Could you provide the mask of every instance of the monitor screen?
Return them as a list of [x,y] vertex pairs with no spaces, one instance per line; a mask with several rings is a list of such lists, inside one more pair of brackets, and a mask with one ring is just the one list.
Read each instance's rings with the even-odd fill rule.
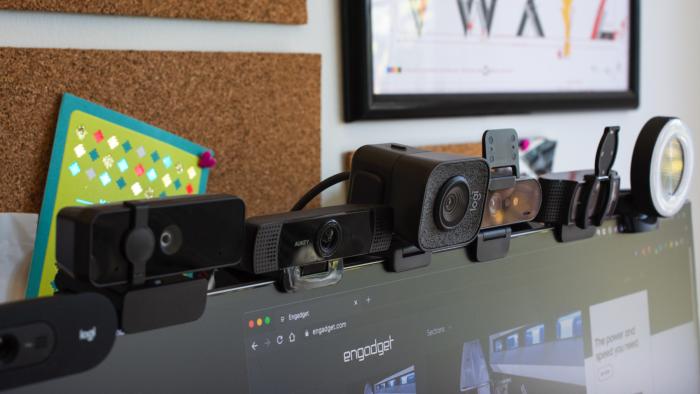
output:
[[115,393],[134,392],[279,393],[586,393],[696,393],[700,391],[694,276],[690,210],[688,206],[673,219],[662,220],[660,230],[638,234],[621,234],[613,221],[606,222],[591,239],[566,244],[556,243],[550,229],[514,237],[508,258],[486,263],[470,263],[463,249],[436,254],[430,267],[401,273],[387,272],[379,262],[347,268],[339,285],[285,294],[269,283],[218,290],[210,295],[205,315],[197,322],[149,332],[119,337],[111,355],[100,366],[86,373],[23,388],[16,392],[87,392]]

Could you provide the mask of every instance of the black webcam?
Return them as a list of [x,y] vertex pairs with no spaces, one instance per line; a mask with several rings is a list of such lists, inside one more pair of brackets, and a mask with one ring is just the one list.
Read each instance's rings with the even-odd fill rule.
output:
[[205,309],[209,270],[238,265],[244,252],[245,209],[243,201],[232,195],[200,195],[136,201],[97,206],[64,208],[59,212],[56,233],[56,254],[59,270],[55,278],[56,287],[63,293],[97,292],[109,298],[118,313],[119,328],[128,334],[197,320]]
[[353,156],[348,199],[348,203],[363,203],[384,204],[390,206],[394,213],[394,232],[402,240],[426,253],[464,246],[473,240],[479,230],[483,213],[485,197],[489,181],[489,167],[484,159],[428,151],[394,143],[390,144],[367,145],[358,149]]
[[555,227],[555,235],[560,242],[565,242],[588,238],[594,235],[596,226],[600,226],[602,222],[613,214],[620,194],[620,177],[612,168],[617,154],[619,127],[606,127],[598,147],[594,170],[585,170],[547,174],[539,178],[543,193],[543,201],[540,211],[535,220]]
[[542,200],[541,188],[536,179],[520,174],[519,167],[519,144],[517,132],[513,129],[500,129],[498,130],[487,130],[482,136],[482,146],[483,156],[487,161],[491,171],[491,175],[481,227],[483,229],[488,229],[532,221],[539,211]]
[[505,257],[509,249],[512,226],[522,223],[532,221],[538,213],[542,202],[542,191],[538,180],[525,176],[521,176],[519,169],[519,144],[517,132],[513,129],[501,129],[485,131],[482,138],[482,154],[489,164],[490,170],[490,179],[480,232],[476,240],[469,245],[468,250],[470,257],[476,261],[487,261]]
[[96,366],[106,358],[114,344],[117,327],[117,318],[114,308],[108,299],[96,293],[85,293],[76,295],[59,295],[16,302],[0,305],[0,390],[21,386],[86,371]]
[[97,287],[117,286],[127,284],[140,285],[147,281],[181,274],[231,266],[239,263],[243,254],[245,209],[243,201],[237,197],[226,195],[203,195],[136,201],[86,207],[70,207],[62,209],[57,216],[56,255],[58,264],[61,269],[75,278]]
[[340,279],[340,272],[332,272],[333,265],[319,272],[319,265],[331,262],[341,262],[338,267],[342,270],[342,259],[363,255],[369,255],[386,251],[390,246],[392,235],[392,213],[389,207],[375,205],[342,205],[330,207],[313,209],[255,217],[248,219],[246,223],[247,243],[246,253],[240,268],[257,275],[277,273],[283,270],[283,283],[287,290],[296,290],[295,281],[308,274],[324,274],[313,278],[325,278],[325,281],[318,280],[313,287],[331,284]]

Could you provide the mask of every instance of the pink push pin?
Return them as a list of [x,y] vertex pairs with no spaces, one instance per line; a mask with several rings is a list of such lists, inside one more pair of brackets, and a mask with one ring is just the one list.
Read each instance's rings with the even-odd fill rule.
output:
[[206,151],[200,155],[198,165],[202,168],[212,168],[216,165],[216,161],[212,155],[211,151]]
[[519,146],[522,151],[526,151],[529,148],[530,144],[530,140],[528,139],[521,139],[519,143]]

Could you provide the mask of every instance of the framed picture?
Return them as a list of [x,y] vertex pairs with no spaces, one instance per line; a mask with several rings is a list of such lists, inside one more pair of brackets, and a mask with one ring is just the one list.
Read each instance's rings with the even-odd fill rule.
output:
[[532,112],[541,111],[628,108],[637,108],[639,101],[639,0],[342,0],[345,121],[368,119],[403,118]]

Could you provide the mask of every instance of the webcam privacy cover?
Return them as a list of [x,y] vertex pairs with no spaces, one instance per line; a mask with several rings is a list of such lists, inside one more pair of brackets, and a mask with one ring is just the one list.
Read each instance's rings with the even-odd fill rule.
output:
[[[53,294],[51,282],[56,274],[55,259],[55,241],[56,215],[61,208],[69,206],[84,206],[129,200],[204,193],[209,171],[206,164],[214,161],[208,149],[166,131],[66,93],[62,98],[39,221],[36,242],[29,275],[26,296],[33,297]],[[207,162],[202,167],[200,157],[206,153]]]

